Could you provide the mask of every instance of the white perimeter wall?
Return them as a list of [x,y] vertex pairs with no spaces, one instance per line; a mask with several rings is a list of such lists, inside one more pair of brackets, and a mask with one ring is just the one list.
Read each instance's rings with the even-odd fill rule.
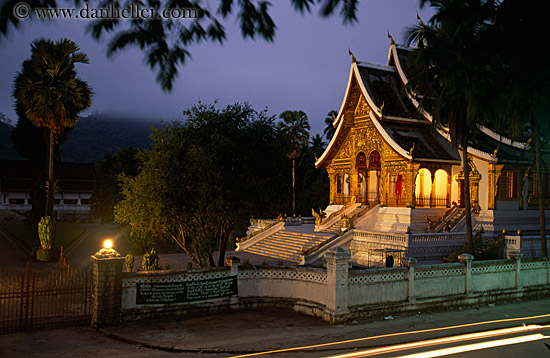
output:
[[[195,310],[205,310],[252,307],[257,304],[283,306],[305,313],[321,317],[330,322],[344,321],[351,318],[427,308],[490,302],[527,296],[546,295],[550,292],[550,260],[546,258],[523,259],[520,254],[511,259],[475,262],[469,259],[459,263],[417,266],[413,258],[405,262],[408,267],[350,270],[346,263],[349,259],[337,259],[336,265],[328,263],[329,270],[318,268],[296,267],[238,267],[236,262],[231,268],[211,270],[181,270],[134,273],[122,273],[122,319],[142,318],[165,314],[189,313]],[[161,305],[136,305],[136,283],[191,281],[233,276],[238,276],[238,295],[199,302]]]

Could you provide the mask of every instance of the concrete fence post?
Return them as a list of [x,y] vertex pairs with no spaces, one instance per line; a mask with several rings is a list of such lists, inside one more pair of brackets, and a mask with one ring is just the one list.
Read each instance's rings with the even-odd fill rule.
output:
[[417,262],[416,258],[411,258],[407,257],[402,260],[404,266],[408,267],[408,278],[407,276],[408,282],[408,299],[409,303],[413,304],[416,302],[415,283],[415,266]]
[[329,250],[325,255],[327,266],[327,316],[325,320],[336,323],[345,321],[349,313],[348,304],[348,291],[349,269],[349,262],[351,258],[351,254],[346,250],[340,247]]
[[515,251],[510,254],[510,258],[515,260],[515,285],[516,289],[521,290],[523,288],[521,280],[521,259],[523,255],[523,253],[519,251]]
[[238,278],[238,268],[240,264],[240,259],[236,257],[231,256],[226,258],[226,265],[230,267],[231,267],[230,274],[230,276],[236,276],[237,278],[237,294],[230,297],[230,303],[229,301],[230,306],[238,306],[239,302],[238,285],[239,287]]
[[122,271],[124,259],[118,252],[113,249],[102,249],[91,257],[93,266],[92,273],[91,321],[92,327],[99,328],[108,325],[115,325],[121,322],[122,300]]
[[458,258],[460,262],[465,263],[463,270],[465,278],[465,292],[466,296],[470,296],[472,293],[473,283],[472,281],[471,266],[474,256],[465,253],[459,255]]

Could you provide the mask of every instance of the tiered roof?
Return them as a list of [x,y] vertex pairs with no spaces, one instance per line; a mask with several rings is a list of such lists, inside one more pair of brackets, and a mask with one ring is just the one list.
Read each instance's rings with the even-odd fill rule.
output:
[[[458,153],[450,144],[450,137],[447,131],[440,129],[433,133],[431,123],[432,119],[429,113],[421,113],[418,102],[413,98],[403,95],[403,88],[411,77],[410,67],[407,61],[411,49],[396,45],[392,40],[386,66],[353,60],[345,96],[339,112],[333,124],[337,129],[334,136],[323,154],[316,163],[317,168],[327,165],[329,159],[333,157],[342,138],[337,138],[344,134],[343,127],[344,108],[348,100],[352,85],[356,82],[363,96],[371,108],[370,117],[375,127],[390,146],[406,159],[421,161],[442,161],[460,164],[460,157]],[[528,161],[532,154],[528,153],[530,147],[525,143],[514,142],[499,135],[487,128],[482,127],[478,134],[470,144],[469,153],[490,162]]]

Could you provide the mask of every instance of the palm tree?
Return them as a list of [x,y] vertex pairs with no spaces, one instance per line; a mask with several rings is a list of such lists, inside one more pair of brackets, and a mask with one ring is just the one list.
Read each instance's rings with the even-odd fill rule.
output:
[[24,61],[22,65],[22,70],[17,75],[15,81],[13,95],[18,104],[24,111],[27,118],[37,127],[44,127],[48,129],[49,141],[47,196],[46,215],[53,216],[53,200],[54,188],[53,173],[54,147],[58,136],[65,128],[74,126],[80,112],[88,108],[91,104],[92,90],[85,82],[77,77],[75,69],[75,63],[89,63],[87,55],[81,52],[79,48],[72,40],[62,39],[56,42],[45,39],[40,39],[31,44],[31,58]]
[[324,135],[326,139],[330,141],[334,135],[336,130],[333,125],[335,117],[339,114],[334,110],[332,110],[327,113],[327,115],[324,120],[326,126],[323,132],[323,136]]
[[500,117],[504,117],[504,127],[515,131],[507,130],[513,137],[526,125],[531,128],[531,135],[534,140],[535,150],[541,245],[541,253],[542,257],[547,257],[546,236],[546,223],[544,206],[543,171],[541,150],[542,138],[547,137],[549,128],[548,123],[548,114],[550,110],[550,73],[545,59],[531,55],[535,53],[547,53],[550,49],[550,45],[546,38],[546,33],[537,31],[536,27],[546,22],[545,4],[541,2],[525,2],[521,0],[505,0],[498,6],[494,24],[489,34],[492,46],[492,50],[499,65],[495,66],[496,78],[495,88],[501,92],[497,106]]
[[315,157],[315,161],[317,161],[318,157],[322,155],[322,154],[325,150],[327,144],[323,140],[322,136],[318,134],[316,134],[316,135],[312,137],[310,141],[310,145],[309,150],[313,153]]
[[479,69],[480,56],[482,52],[478,35],[483,28],[492,9],[489,2],[478,0],[421,0],[421,7],[428,3],[437,11],[427,24],[420,23],[417,27],[410,29],[407,40],[409,44],[418,43],[418,47],[412,53],[410,58],[416,74],[407,85],[406,89],[412,93],[420,92],[421,96],[420,107],[433,115],[433,125],[448,127],[453,147],[462,151],[467,242],[472,243],[472,230],[468,154],[469,141],[478,127],[480,106],[478,99],[481,91]]
[[302,111],[292,111],[288,110],[281,113],[279,117],[282,121],[278,125],[282,136],[285,142],[287,149],[286,156],[292,160],[292,209],[293,217],[295,214],[296,203],[295,186],[295,160],[301,153],[302,148],[307,148],[309,140],[309,131],[311,128],[309,124],[307,115]]

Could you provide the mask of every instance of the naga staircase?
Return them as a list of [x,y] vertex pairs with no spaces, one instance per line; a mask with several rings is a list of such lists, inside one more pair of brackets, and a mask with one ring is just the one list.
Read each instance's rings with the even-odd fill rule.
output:
[[282,260],[297,263],[301,263],[302,251],[318,245],[332,237],[333,235],[325,233],[303,233],[292,231],[288,231],[283,229],[276,232],[257,242],[251,246],[243,250],[246,252],[256,254]]
[[297,263],[303,262],[303,253],[313,248],[319,247],[332,238],[342,233],[342,229],[344,225],[344,215],[352,220],[362,213],[364,213],[368,208],[359,204],[355,204],[344,208],[339,212],[327,219],[323,225],[317,225],[314,232],[312,227],[307,233],[302,229],[291,226],[285,228],[282,224],[280,227],[267,230],[253,238],[239,244],[237,250],[290,262]]
[[[327,228],[321,231],[322,232],[330,233],[334,235],[338,234],[342,231],[343,225],[343,221],[342,214],[337,221],[332,224]],[[365,207],[360,206],[356,206],[352,211],[347,214],[346,215],[351,218],[352,218],[364,210],[365,210]]]

